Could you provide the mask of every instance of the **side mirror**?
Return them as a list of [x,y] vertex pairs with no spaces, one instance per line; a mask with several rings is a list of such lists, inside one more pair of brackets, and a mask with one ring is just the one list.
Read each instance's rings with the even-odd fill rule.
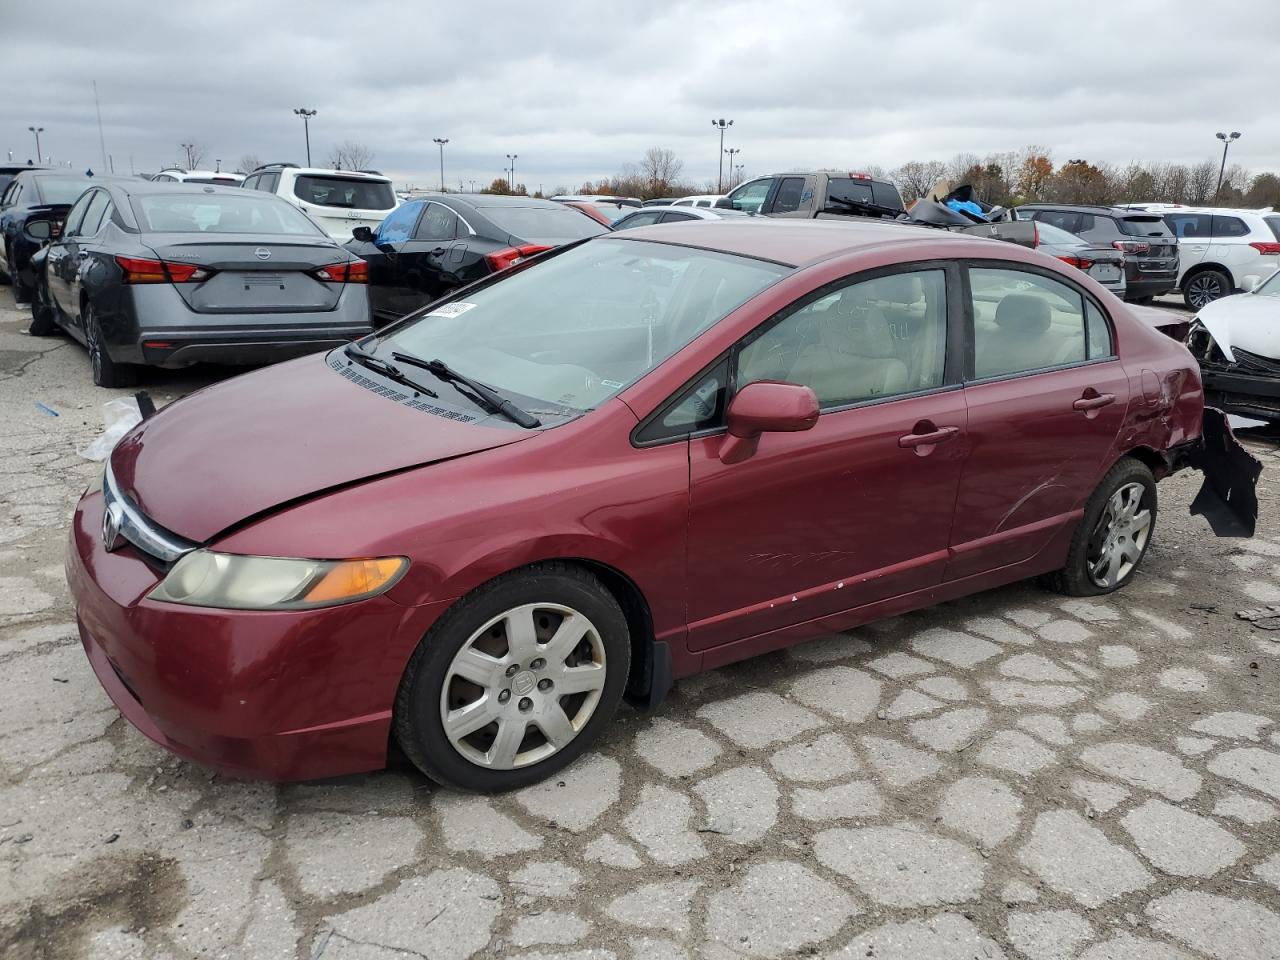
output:
[[1252,293],[1261,285],[1261,281],[1259,277],[1255,275],[1246,275],[1241,279],[1240,286],[1244,293]]
[[37,220],[27,224],[25,229],[28,235],[37,240],[46,241],[52,236],[52,225],[50,221],[44,220]]
[[352,232],[353,239],[361,242],[370,243],[374,241],[374,235],[372,229],[366,225],[361,225],[354,228]]
[[714,203],[714,207],[721,209],[735,209],[733,202],[728,196],[718,198]]
[[726,413],[728,433],[720,447],[719,457],[725,464],[741,462],[754,454],[761,434],[771,432],[798,432],[811,429],[818,421],[819,407],[817,397],[811,388],[797,384],[765,381],[750,383],[737,392]]

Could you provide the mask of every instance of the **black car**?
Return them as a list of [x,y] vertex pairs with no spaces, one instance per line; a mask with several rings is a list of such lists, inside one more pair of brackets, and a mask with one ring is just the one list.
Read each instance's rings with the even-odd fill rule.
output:
[[60,236],[35,256],[36,281],[31,334],[52,335],[62,328],[87,346],[95,384],[122,387],[133,382],[139,364],[176,368],[202,361],[232,364],[268,363],[335,347],[370,332],[366,264],[341,247],[304,214],[282,198],[241,188],[132,180],[103,181],[86,191],[71,208]]
[[34,280],[30,259],[51,237],[56,237],[67,212],[82,193],[100,179],[63,171],[22,168],[0,192],[0,273],[14,284],[15,299],[21,304],[30,303]]
[[1094,244],[1106,244],[1125,254],[1126,289],[1125,300],[1148,304],[1152,298],[1176,289],[1179,270],[1178,242],[1159,214],[1101,205],[1067,205],[1038,203],[1018,206],[1014,212],[1017,219],[1033,219],[1062,229]]
[[433,194],[407,202],[390,214],[376,230],[359,226],[345,248],[369,263],[370,298],[375,326],[400,318],[456,289],[552,247],[609,232],[607,227],[560,203],[517,196]]
[[25,164],[0,164],[0,195],[7,186],[19,173],[46,168],[36,166],[29,161]]

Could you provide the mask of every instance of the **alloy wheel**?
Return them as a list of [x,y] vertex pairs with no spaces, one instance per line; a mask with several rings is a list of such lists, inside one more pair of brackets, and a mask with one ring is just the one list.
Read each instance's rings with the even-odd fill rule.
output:
[[97,322],[91,308],[86,306],[83,312],[86,346],[89,356],[94,383],[99,383],[102,378],[102,352],[101,337]]
[[1086,562],[1090,579],[1099,587],[1112,589],[1129,577],[1141,558],[1149,537],[1152,523],[1152,512],[1141,505],[1146,489],[1142,484],[1134,482],[1120,487],[1110,498],[1092,536]]
[[440,711],[444,734],[456,751],[470,762],[489,769],[511,770],[543,761],[563,749],[583,730],[600,701],[607,673],[605,647],[595,626],[580,612],[558,603],[533,603],[514,607],[488,621],[463,644],[450,664],[441,690]]
[[1195,309],[1201,309],[1209,303],[1222,297],[1225,293],[1218,278],[1211,274],[1203,274],[1193,278],[1188,285],[1188,298]]

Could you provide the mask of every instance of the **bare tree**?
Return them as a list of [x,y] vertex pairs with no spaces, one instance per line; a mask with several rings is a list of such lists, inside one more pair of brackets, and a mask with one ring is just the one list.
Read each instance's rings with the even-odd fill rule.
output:
[[677,182],[683,171],[683,162],[677,158],[674,152],[666,148],[650,147],[643,156],[638,166],[637,174],[646,184],[646,193],[649,198],[656,198],[666,196],[671,187]]
[[250,153],[241,156],[238,162],[237,172],[245,174],[250,173],[262,165],[259,157],[255,154]]
[[184,153],[183,161],[186,165],[184,169],[193,170],[198,169],[202,166],[209,149],[207,145],[197,141],[193,138],[189,138],[180,145]]
[[359,170],[367,168],[371,165],[374,159],[374,152],[364,144],[352,140],[348,140],[334,146],[329,157],[330,164],[336,169]]
[[1192,205],[1203,205],[1210,199],[1216,186],[1217,176],[1216,165],[1211,161],[1205,161],[1190,168],[1188,173],[1187,194],[1186,201]]
[[946,165],[940,161],[908,161],[892,173],[891,177],[898,186],[904,201],[909,203],[921,197],[946,172]]

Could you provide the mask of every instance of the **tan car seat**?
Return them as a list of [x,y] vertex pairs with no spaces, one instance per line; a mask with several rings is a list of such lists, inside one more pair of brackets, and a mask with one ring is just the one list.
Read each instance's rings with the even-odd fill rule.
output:
[[1050,366],[1057,362],[1063,348],[1062,338],[1050,331],[1052,317],[1049,304],[1044,298],[1027,294],[1009,294],[1000,301],[995,314],[995,330],[984,334],[979,341],[975,359],[975,374],[978,379]]
[[844,292],[832,308],[814,318],[815,341],[800,351],[787,379],[811,386],[822,403],[827,404],[856,401],[903,392],[908,389],[908,368],[898,357],[888,321],[878,308],[866,306],[861,284]]

